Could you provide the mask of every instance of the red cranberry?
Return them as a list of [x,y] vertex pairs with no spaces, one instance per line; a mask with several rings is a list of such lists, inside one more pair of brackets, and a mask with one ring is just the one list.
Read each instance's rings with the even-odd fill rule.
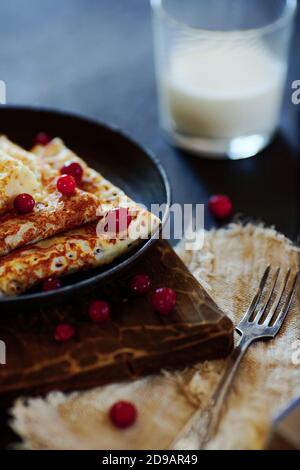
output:
[[49,278],[45,280],[44,279],[42,286],[42,290],[45,292],[47,292],[61,288],[61,283],[59,279],[55,278]]
[[73,326],[67,323],[63,323],[56,326],[54,337],[57,342],[66,342],[73,338],[75,334],[75,330]]
[[213,195],[209,200],[208,206],[210,211],[215,218],[218,219],[225,219],[229,217],[232,213],[233,209],[232,203],[229,197],[225,195]]
[[83,169],[81,165],[79,163],[75,162],[71,162],[64,165],[61,169],[61,174],[63,174],[70,175],[74,177],[78,185],[81,183],[83,176]]
[[111,421],[116,427],[121,428],[126,428],[134,424],[136,420],[137,416],[137,412],[136,408],[132,403],[124,401],[119,401],[112,406],[110,410],[109,414]]
[[35,206],[35,201],[31,195],[24,193],[20,194],[15,198],[14,203],[14,207],[16,211],[20,214],[26,214],[32,212]]
[[76,189],[76,181],[74,177],[70,175],[63,175],[58,178],[57,183],[57,189],[64,195],[69,196],[73,195]]
[[104,230],[106,232],[119,233],[127,230],[132,220],[132,218],[127,208],[118,208],[111,211],[107,214],[105,219],[106,223]]
[[152,304],[155,310],[163,315],[167,315],[172,311],[175,306],[176,302],[176,294],[174,290],[170,288],[164,287],[156,289],[156,290],[152,296]]
[[132,292],[138,295],[142,295],[147,293],[149,291],[151,284],[151,282],[150,277],[144,274],[139,274],[132,278],[132,279],[130,283],[130,288]]
[[89,307],[89,311],[88,311],[90,319],[96,323],[102,323],[106,321],[109,318],[110,314],[110,308],[108,303],[104,301],[100,300],[95,300],[90,303]]
[[36,144],[40,145],[45,146],[52,140],[51,138],[48,134],[44,132],[41,132],[37,134],[35,140]]

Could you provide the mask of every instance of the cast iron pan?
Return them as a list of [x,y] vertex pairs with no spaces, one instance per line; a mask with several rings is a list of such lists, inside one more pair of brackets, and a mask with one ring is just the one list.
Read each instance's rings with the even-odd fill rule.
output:
[[[134,200],[145,205],[149,208],[151,204],[166,204],[166,208],[162,222],[168,217],[168,207],[170,203],[170,186],[165,172],[159,161],[120,131],[116,129],[86,118],[64,112],[51,110],[20,107],[8,107],[0,106],[0,134],[5,134],[12,140],[30,150],[37,132],[44,131],[51,136],[60,136],[68,146],[86,160],[88,164],[122,189]],[[77,295],[81,295],[104,283],[112,280],[131,264],[140,258],[157,239],[153,233],[153,237],[126,255],[105,267],[80,273],[63,278],[63,287],[56,291],[44,293],[37,288],[18,297],[7,297],[0,300],[0,312],[29,308],[43,307],[72,299]]]

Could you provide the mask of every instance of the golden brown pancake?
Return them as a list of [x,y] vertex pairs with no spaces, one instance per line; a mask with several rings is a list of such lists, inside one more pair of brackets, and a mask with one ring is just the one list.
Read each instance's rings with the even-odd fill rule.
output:
[[[60,174],[55,168],[49,165],[39,157],[24,150],[1,135],[0,140],[0,155],[4,170],[0,179],[0,193],[5,194],[0,217],[0,256],[7,254],[11,251],[28,244],[36,242],[81,225],[97,220],[98,199],[93,194],[78,188],[71,197],[63,196],[56,188],[56,181]],[[21,184],[26,185],[29,176],[32,177],[32,190],[36,205],[31,213],[23,215],[17,214],[12,207],[12,202],[17,192],[28,192],[28,187],[23,190]]]
[[146,210],[140,209],[129,226],[127,236],[115,239],[111,239],[103,234],[98,236],[96,231],[97,223],[89,224],[83,227],[15,251],[0,259],[0,295],[16,295],[24,292],[44,279],[51,277],[61,277],[75,272],[109,264],[115,259],[130,250],[142,239],[147,238],[150,232],[157,228],[160,221]]
[[[126,196],[124,192],[105,179],[97,172],[87,167],[84,161],[67,148],[61,140],[56,138],[45,147],[38,146],[33,149],[34,153],[58,171],[66,162],[77,162],[81,164],[84,170],[83,188],[88,189],[99,198],[98,202],[99,206],[98,213],[103,217],[99,223],[92,223],[80,228],[70,231],[18,250],[0,259],[0,294],[5,295],[14,295],[24,292],[44,279],[51,277],[58,277],[73,273],[81,270],[85,270],[105,265],[127,252],[134,246],[150,235],[159,225],[159,219]],[[120,207],[128,209],[132,219],[127,230],[113,237],[99,229],[106,215],[111,211]]]
[[60,171],[64,164],[76,162],[80,164],[84,171],[84,175],[82,183],[80,187],[84,190],[93,194],[103,202],[116,200],[116,207],[122,203],[122,199],[129,202],[129,198],[125,195],[123,191],[104,178],[101,174],[88,166],[85,161],[68,148],[60,138],[55,138],[46,146],[37,145],[32,149],[32,153],[36,154],[41,160],[55,170]]

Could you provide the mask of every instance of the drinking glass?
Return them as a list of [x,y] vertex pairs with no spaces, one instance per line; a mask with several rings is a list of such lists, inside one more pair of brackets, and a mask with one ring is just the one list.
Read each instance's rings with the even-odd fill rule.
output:
[[187,151],[213,158],[227,158],[236,159],[245,158],[255,155],[270,142],[278,126],[288,63],[288,54],[297,0],[151,0],[153,12],[154,39],[159,101],[159,110],[161,126],[173,143]]

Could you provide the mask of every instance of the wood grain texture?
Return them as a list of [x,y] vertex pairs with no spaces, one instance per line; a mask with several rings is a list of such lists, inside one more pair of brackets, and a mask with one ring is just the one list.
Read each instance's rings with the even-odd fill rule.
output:
[[[117,381],[131,379],[157,372],[162,369],[186,367],[202,360],[222,357],[228,354],[233,345],[233,326],[231,322],[214,303],[190,273],[168,244],[164,241],[158,241],[144,257],[121,278],[112,285],[105,286],[93,295],[108,300],[112,307],[111,320],[99,326],[91,322],[87,315],[87,307],[91,298],[85,298],[70,305],[56,309],[10,315],[3,315],[0,321],[1,335],[7,346],[7,364],[0,369],[0,404],[6,404],[19,395],[43,394],[51,390],[72,390],[88,388]],[[162,316],[154,312],[149,300],[152,292],[145,297],[133,297],[129,294],[127,286],[131,277],[138,272],[146,272],[152,278],[152,289],[163,286],[173,287],[177,294],[177,303],[174,312],[168,316]],[[65,321],[73,324],[76,329],[76,338],[67,343],[59,344],[54,341],[53,335],[56,324]]]

